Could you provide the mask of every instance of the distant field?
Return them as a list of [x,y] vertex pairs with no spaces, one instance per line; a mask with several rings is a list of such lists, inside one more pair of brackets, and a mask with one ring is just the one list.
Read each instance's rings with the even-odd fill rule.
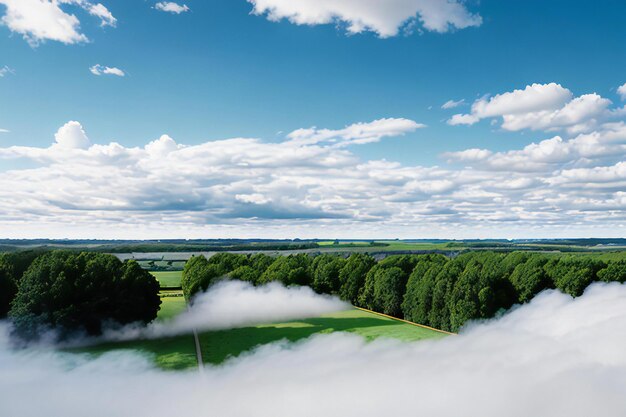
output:
[[[354,309],[325,315],[320,317],[281,323],[268,324],[228,330],[202,332],[199,336],[203,358],[206,364],[219,364],[231,357],[235,357],[260,345],[286,339],[293,342],[318,334],[342,331],[360,335],[369,340],[384,337],[394,338],[405,341],[413,341],[443,338],[446,334]],[[190,335],[153,340],[144,340],[104,344],[87,348],[80,349],[80,352],[99,354],[113,350],[127,349],[140,351],[152,356],[156,365],[164,369],[172,370],[183,369],[197,366],[193,339]],[[164,308],[159,315],[159,319],[166,319],[183,310],[185,306],[183,297],[163,297]]]
[[182,271],[153,271],[149,272],[159,281],[160,286],[165,288],[170,287],[180,287],[182,275]]

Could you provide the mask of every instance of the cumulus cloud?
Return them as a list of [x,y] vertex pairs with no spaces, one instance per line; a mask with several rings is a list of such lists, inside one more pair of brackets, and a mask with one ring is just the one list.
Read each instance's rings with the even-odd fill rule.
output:
[[60,128],[55,135],[55,146],[70,149],[85,149],[89,146],[90,142],[81,124],[75,120],[68,122]]
[[601,124],[615,118],[623,116],[623,109],[610,109],[612,102],[595,93],[587,94],[575,97],[571,91],[557,83],[527,85],[524,89],[504,93],[491,97],[484,97],[475,101],[472,105],[471,112],[466,114],[455,114],[447,122],[451,125],[471,125],[487,118],[501,118],[502,122],[501,126],[504,130],[515,131],[525,130],[556,131],[566,131],[571,134],[588,132],[596,128]]
[[201,415],[207,412],[225,416],[292,416],[296,414],[315,416],[414,415],[418,406],[420,414],[442,416],[477,415],[488,417],[541,415],[550,416],[586,417],[593,415],[620,417],[626,412],[623,396],[626,386],[626,334],[618,330],[626,327],[626,286],[617,284],[593,284],[581,298],[575,299],[553,291],[546,292],[499,320],[470,327],[457,336],[434,341],[411,343],[389,340],[366,341],[358,336],[338,333],[316,336],[295,345],[284,342],[265,346],[220,366],[207,366],[203,374],[192,372],[165,372],[154,369],[146,358],[127,352],[109,353],[96,358],[38,350],[14,351],[7,347],[6,333],[0,336],[0,365],[6,378],[0,378],[1,406],[3,415],[28,417],[42,414],[72,416],[141,416]]
[[110,67],[97,64],[89,68],[90,72],[96,76],[105,75],[114,75],[120,77],[126,76],[124,71],[116,67]]
[[96,3],[86,0],[0,0],[0,4],[6,6],[6,10],[1,22],[13,32],[20,34],[34,47],[44,40],[51,40],[69,44],[87,42],[89,38],[80,31],[80,21],[76,16],[65,11],[63,7],[69,5],[77,6],[93,16],[98,17],[101,26],[115,26],[117,21],[108,9],[101,3]]
[[184,4],[180,4],[173,2],[168,2],[162,1],[155,4],[155,9],[158,10],[175,14],[180,14],[186,12],[190,10],[188,6]]
[[470,12],[461,1],[453,0],[388,0],[384,2],[368,0],[367,1],[355,0],[248,0],[253,6],[253,13],[259,15],[265,15],[269,21],[278,21],[285,19],[292,23],[299,25],[315,25],[337,23],[345,24],[348,34],[354,34],[370,31],[375,33],[382,38],[396,36],[401,28],[405,28],[415,24],[424,30],[444,33],[454,29],[462,29],[475,26],[480,26],[482,22],[481,16]]
[[247,282],[237,281],[224,281],[213,286],[206,292],[195,296],[189,309],[168,322],[154,322],[146,328],[129,327],[110,332],[104,336],[109,339],[133,339],[138,337],[151,338],[191,333],[195,329],[199,331],[228,329],[260,324],[316,317],[326,313],[345,310],[352,307],[335,297],[318,294],[308,287],[286,287],[278,282],[256,287]]
[[618,87],[617,91],[620,96],[620,97],[622,100],[626,100],[626,83]]
[[277,142],[251,138],[232,138],[185,146],[166,134],[143,146],[127,147],[117,143],[91,144],[82,126],[74,120],[57,131],[55,143],[49,147],[14,146],[0,147],[0,159],[15,159],[32,163],[0,172],[0,226],[7,237],[96,237],[110,238],[291,237],[312,238],[326,235],[369,238],[426,236],[447,238],[504,237],[539,237],[578,234],[622,237],[626,222],[623,180],[590,175],[586,183],[562,180],[563,175],[574,169],[608,168],[626,160],[626,123],[618,122],[605,123],[588,133],[554,136],[508,152],[474,148],[443,154],[451,166],[414,166],[386,160],[362,159],[355,154],[352,147],[415,131],[421,124],[407,119],[391,118],[349,125],[341,129],[298,129]]

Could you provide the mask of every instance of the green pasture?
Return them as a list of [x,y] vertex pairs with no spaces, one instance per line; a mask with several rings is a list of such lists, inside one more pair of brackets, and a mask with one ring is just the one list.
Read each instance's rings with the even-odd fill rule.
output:
[[182,275],[182,271],[151,271],[150,273],[155,276],[159,283],[162,288],[175,287],[180,287]]
[[240,354],[249,351],[257,346],[281,340],[296,342],[317,334],[337,332],[346,332],[360,335],[369,340],[383,337],[399,339],[405,341],[413,341],[442,338],[446,334],[355,309],[325,315],[318,317],[281,323],[267,324],[228,330],[204,332],[199,335],[203,359],[205,363],[218,364],[231,357],[236,357]]
[[160,320],[166,320],[172,318],[186,309],[186,302],[183,296],[182,291],[163,291],[160,293],[161,299],[161,305],[158,314],[157,318]]
[[[336,332],[346,332],[361,335],[367,340],[371,340],[382,337],[394,338],[404,341],[414,341],[443,338],[445,334],[356,309],[352,309],[307,319],[224,330],[203,332],[199,334],[202,355],[206,364],[216,365],[262,345],[283,340],[296,342],[317,334]],[[185,335],[151,340],[138,340],[103,344],[80,349],[77,351],[97,355],[114,350],[132,350],[141,352],[152,357],[156,365],[167,370],[180,370],[197,366],[193,336]],[[181,312],[186,306],[183,297],[162,296],[162,306],[158,320],[166,320]]]

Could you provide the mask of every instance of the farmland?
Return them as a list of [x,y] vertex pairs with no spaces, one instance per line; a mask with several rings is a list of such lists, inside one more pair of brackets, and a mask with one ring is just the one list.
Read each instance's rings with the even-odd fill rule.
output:
[[180,287],[181,283],[182,271],[151,271],[151,273],[157,280],[162,288],[167,288]]
[[[317,334],[324,334],[334,332],[346,332],[359,335],[368,340],[384,337],[398,339],[404,341],[415,341],[446,337],[444,333],[413,325],[357,309],[350,309],[313,318],[224,330],[208,331],[199,333],[200,346],[205,364],[217,365],[230,358],[252,350],[258,346],[283,340],[296,342]],[[197,367],[193,337],[188,335],[149,340],[138,340],[125,342],[107,343],[87,348],[81,348],[80,351],[96,355],[116,350],[135,350],[150,356],[156,365],[167,370],[177,370]],[[184,299],[180,297],[163,297],[164,307],[159,314],[159,319],[164,320],[172,317],[175,310],[182,311],[184,307]]]

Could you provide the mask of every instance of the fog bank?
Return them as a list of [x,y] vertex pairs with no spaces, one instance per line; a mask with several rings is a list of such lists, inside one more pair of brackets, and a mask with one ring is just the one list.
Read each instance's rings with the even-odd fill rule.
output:
[[147,359],[132,353],[111,353],[91,361],[85,356],[55,353],[48,351],[12,351],[7,347],[6,335],[0,337],[0,415],[13,417],[48,416],[76,417],[121,416],[145,417],[198,416],[266,416],[270,417],[321,416],[361,417],[366,416],[520,417],[524,416],[619,417],[626,415],[626,284],[593,284],[578,300],[551,290],[543,293],[531,302],[497,320],[472,326],[457,337],[409,344],[390,340],[378,340],[367,344],[360,336],[348,334],[319,335],[294,345],[283,343],[268,345],[218,367],[207,367],[203,376],[193,372],[163,372],[152,367]]
[[193,300],[188,310],[183,312],[172,319],[162,322],[156,321],[146,327],[128,326],[120,330],[105,332],[105,339],[127,340],[140,337],[153,338],[189,333],[195,328],[199,331],[226,329],[266,323],[301,319],[319,316],[323,314],[349,309],[350,305],[333,296],[318,294],[308,287],[286,287],[276,281],[259,287],[243,281],[234,280],[220,282],[213,286],[206,292],[198,294]]

